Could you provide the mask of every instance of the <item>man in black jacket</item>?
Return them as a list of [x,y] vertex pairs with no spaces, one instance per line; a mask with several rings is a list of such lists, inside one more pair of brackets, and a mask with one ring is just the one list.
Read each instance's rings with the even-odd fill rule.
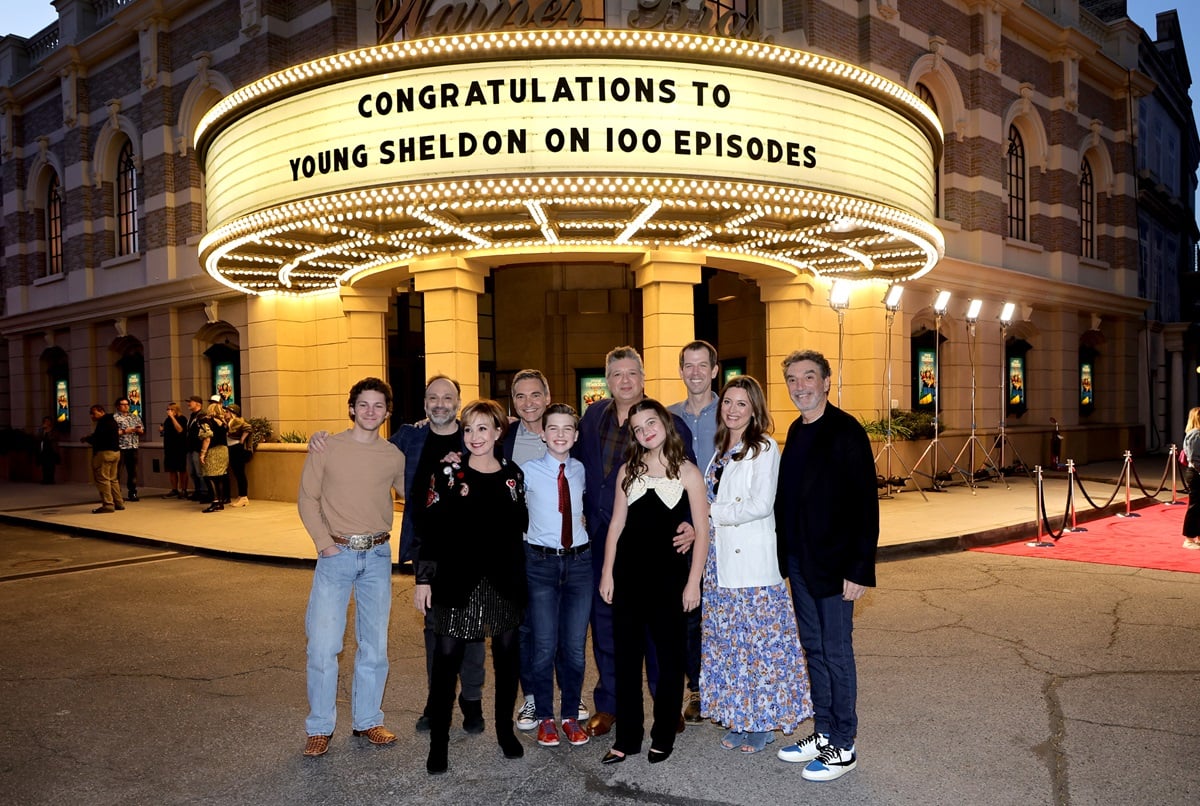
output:
[[801,414],[789,429],[781,459],[775,509],[782,572],[789,578],[801,643],[807,658],[814,710],[814,734],[779,751],[777,756],[784,761],[806,763],[801,776],[812,781],[833,781],[856,767],[857,681],[852,639],[854,603],[874,584],[879,521],[874,462],[867,434],[857,419],[828,402],[831,368],[824,356],[816,351],[796,351],[782,361],[789,395]]
[[92,462],[93,477],[101,499],[101,506],[92,510],[94,514],[108,513],[125,509],[118,479],[118,468],[120,459],[118,425],[113,415],[106,413],[103,405],[95,404],[90,407],[90,416],[95,424],[93,433],[82,439],[91,445],[93,453]]

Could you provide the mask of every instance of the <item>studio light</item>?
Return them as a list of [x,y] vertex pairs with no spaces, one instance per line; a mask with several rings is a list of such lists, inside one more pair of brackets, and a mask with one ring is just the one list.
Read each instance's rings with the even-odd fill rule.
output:
[[884,300],[884,304],[886,309],[893,312],[898,310],[904,289],[903,285],[890,285]]
[[850,296],[850,284],[848,281],[839,279],[834,282],[830,292],[829,303],[834,310],[840,311],[848,308]]
[[951,294],[950,290],[941,290],[938,294],[933,306],[935,313],[942,316],[946,311],[950,302]]
[[977,323],[983,302],[981,299],[972,299],[969,303],[965,318],[967,322],[972,324]]
[[1005,302],[1003,305],[1002,310],[999,316],[999,320],[1004,326],[1008,326],[1012,324],[1013,319],[1015,312],[1015,303],[1011,302]]

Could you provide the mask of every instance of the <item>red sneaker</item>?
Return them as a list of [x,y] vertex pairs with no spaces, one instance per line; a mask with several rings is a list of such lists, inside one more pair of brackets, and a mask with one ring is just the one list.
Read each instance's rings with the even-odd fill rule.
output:
[[557,729],[553,719],[543,719],[539,725],[537,735],[537,744],[548,747],[554,747],[559,745],[560,741]]
[[578,746],[588,743],[590,738],[584,730],[580,726],[577,720],[573,719],[564,719],[562,723],[563,732],[567,740],[571,745]]

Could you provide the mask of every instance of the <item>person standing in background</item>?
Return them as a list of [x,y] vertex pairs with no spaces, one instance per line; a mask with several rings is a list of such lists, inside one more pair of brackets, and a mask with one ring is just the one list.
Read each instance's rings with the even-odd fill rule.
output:
[[138,461],[140,437],[145,432],[141,416],[131,411],[131,400],[127,397],[121,397],[116,402],[117,412],[113,415],[118,427],[120,459],[126,475],[126,485],[128,493],[126,500],[135,502],[139,500],[137,490]]
[[94,433],[83,437],[83,441],[91,445],[93,453],[92,460],[92,471],[102,505],[92,510],[92,514],[103,514],[125,509],[118,477],[118,468],[120,460],[118,427],[113,415],[106,413],[102,404],[93,404],[88,411],[94,424]]

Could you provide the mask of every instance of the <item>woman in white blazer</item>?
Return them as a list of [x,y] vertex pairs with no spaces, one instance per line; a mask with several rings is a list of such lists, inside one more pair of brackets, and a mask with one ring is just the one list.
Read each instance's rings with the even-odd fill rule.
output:
[[710,543],[703,584],[702,657],[700,684],[702,714],[730,729],[721,741],[723,748],[756,754],[774,739],[775,729],[790,734],[812,714],[809,680],[790,598],[777,561],[774,508],[780,456],[778,445],[769,435],[773,427],[761,386],[750,376],[734,376],[719,393],[717,450],[705,473],[710,505]]

